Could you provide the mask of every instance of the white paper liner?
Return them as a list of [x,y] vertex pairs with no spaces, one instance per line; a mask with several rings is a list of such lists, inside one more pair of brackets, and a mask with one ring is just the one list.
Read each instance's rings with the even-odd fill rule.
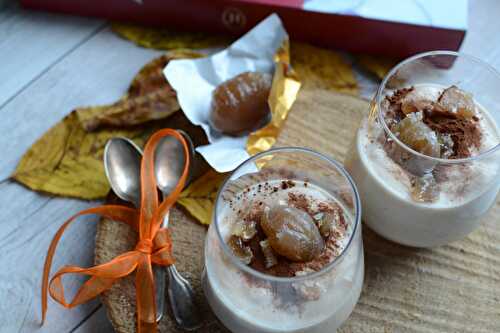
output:
[[209,124],[209,116],[213,91],[219,84],[244,72],[251,71],[266,72],[272,74],[274,69],[274,55],[287,35],[280,19],[276,14],[272,14],[239,39],[232,44],[228,48],[209,57],[197,59],[183,59],[170,61],[164,70],[164,74],[172,87],[176,90],[179,103],[187,118],[195,125],[201,126],[207,135],[210,144],[195,148],[217,172],[227,172],[233,170],[250,156],[245,149],[248,136],[232,137],[214,131]]

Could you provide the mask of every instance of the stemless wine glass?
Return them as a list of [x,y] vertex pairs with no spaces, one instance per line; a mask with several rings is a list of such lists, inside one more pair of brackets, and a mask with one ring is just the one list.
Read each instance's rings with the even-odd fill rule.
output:
[[[294,332],[308,333],[315,332],[333,332],[348,318],[358,300],[362,287],[364,275],[364,261],[360,219],[361,209],[357,190],[351,178],[339,163],[319,153],[303,148],[276,148],[254,156],[243,163],[233,172],[221,187],[216,200],[212,222],[207,235],[205,249],[205,269],[203,275],[203,286],[205,294],[213,310],[222,323],[233,332],[241,333]],[[230,209],[245,188],[259,184],[278,184],[284,180],[292,180],[297,187],[304,186],[310,191],[320,191],[322,195],[336,202],[341,208],[348,226],[344,249],[329,263],[320,270],[291,277],[277,277],[260,272],[246,265],[236,257],[226,243],[229,237],[228,231],[233,221],[228,219]]]
[[[418,247],[433,247],[461,239],[477,227],[480,220],[494,203],[500,187],[500,92],[500,75],[494,68],[471,56],[449,51],[434,51],[413,56],[394,67],[383,80],[371,104],[370,114],[360,125],[351,153],[346,162],[346,167],[357,184],[363,206],[363,219],[368,226],[384,237],[406,245]],[[388,110],[386,97],[391,96],[396,90],[413,87],[440,93],[452,85],[471,95],[480,114],[481,147],[470,157],[462,158],[436,158],[418,152],[403,143],[393,131],[386,117]],[[404,161],[404,168],[391,157],[399,154],[400,161]],[[445,143],[440,140],[441,150]]]

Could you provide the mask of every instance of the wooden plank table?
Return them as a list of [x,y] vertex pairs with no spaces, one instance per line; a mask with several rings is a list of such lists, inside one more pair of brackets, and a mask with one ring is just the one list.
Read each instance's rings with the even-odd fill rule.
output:
[[[47,323],[40,329],[40,281],[45,251],[55,231],[68,214],[88,207],[96,203],[45,196],[28,190],[8,179],[25,150],[43,133],[71,110],[78,106],[112,102],[122,95],[133,76],[144,63],[158,55],[159,51],[140,48],[118,37],[110,31],[108,23],[100,20],[57,15],[23,10],[15,1],[0,0],[0,113],[2,117],[0,127],[2,151],[0,161],[0,263],[0,332],[111,332],[112,328],[100,303],[96,300],[69,311],[50,301]],[[500,70],[500,19],[500,0],[475,0],[470,2],[469,30],[461,51],[480,57]],[[75,225],[64,237],[54,261],[55,268],[67,263],[91,266],[93,259],[93,250],[95,223],[81,223]],[[363,95],[370,96],[376,84],[363,77],[362,84]],[[382,328],[374,328],[375,332],[383,332]]]

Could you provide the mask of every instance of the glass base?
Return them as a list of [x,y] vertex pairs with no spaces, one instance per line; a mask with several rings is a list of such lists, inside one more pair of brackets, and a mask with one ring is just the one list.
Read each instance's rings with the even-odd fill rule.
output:
[[360,296],[364,279],[364,260],[362,252],[361,254],[359,271],[356,275],[351,291],[343,306],[329,318],[318,323],[312,326],[293,329],[266,328],[250,322],[240,317],[233,311],[226,306],[211,286],[205,268],[202,274],[202,286],[206,297],[213,311],[222,324],[232,332],[237,333],[316,333],[335,332],[348,318],[354,309]]

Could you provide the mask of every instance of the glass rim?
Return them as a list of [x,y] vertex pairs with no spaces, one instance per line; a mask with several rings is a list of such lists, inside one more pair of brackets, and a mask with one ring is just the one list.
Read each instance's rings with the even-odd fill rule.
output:
[[443,164],[455,164],[468,163],[485,158],[500,150],[500,143],[485,151],[471,157],[456,159],[450,159],[434,157],[423,154],[411,148],[401,141],[399,139],[389,128],[383,116],[381,106],[382,98],[386,98],[382,94],[388,80],[403,66],[418,59],[424,58],[424,57],[444,55],[453,56],[456,58],[463,58],[475,63],[483,67],[489,71],[500,80],[500,73],[492,66],[480,59],[474,56],[460,52],[444,50],[436,50],[417,54],[400,62],[391,69],[386,75],[380,84],[374,98],[376,102],[377,112],[377,117],[384,130],[393,141],[410,153],[424,159]]
[[[361,222],[361,203],[359,194],[356,186],[352,178],[342,165],[341,163],[323,154],[308,148],[291,146],[287,147],[273,148],[250,157],[235,168],[231,173],[224,181],[217,194],[212,218],[212,222],[215,226],[217,237],[225,254],[229,257],[232,263],[245,272],[258,278],[269,281],[280,282],[298,282],[315,278],[323,275],[331,270],[341,262],[353,242],[354,237],[358,229],[358,226]],[[224,240],[221,234],[218,222],[217,209],[217,204],[222,198],[222,194],[232,175],[245,165],[267,155],[278,153],[285,153],[287,152],[301,152],[322,159],[331,165],[337,170],[347,179],[354,196],[354,224],[347,244],[341,253],[319,271],[301,276],[287,277],[280,277],[266,274],[258,271],[245,264],[233,254]]]

